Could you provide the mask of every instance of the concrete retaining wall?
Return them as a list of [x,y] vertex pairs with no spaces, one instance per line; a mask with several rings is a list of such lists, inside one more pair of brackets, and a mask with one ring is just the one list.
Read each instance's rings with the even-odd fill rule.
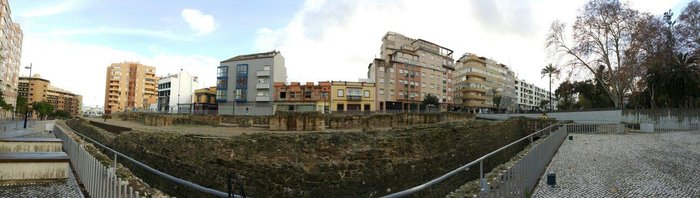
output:
[[[622,121],[621,110],[608,110],[604,111],[592,111],[570,112],[557,112],[547,113],[547,118],[553,118],[559,120],[569,120],[573,121],[577,123],[619,123]],[[536,114],[477,114],[476,116],[477,118],[497,120],[505,120],[512,117],[540,118],[542,116],[541,112]]]
[[700,129],[700,111],[699,107],[694,109],[641,109],[635,110],[633,109],[622,111],[622,121],[630,123],[641,123],[654,124],[653,128],[660,129]]

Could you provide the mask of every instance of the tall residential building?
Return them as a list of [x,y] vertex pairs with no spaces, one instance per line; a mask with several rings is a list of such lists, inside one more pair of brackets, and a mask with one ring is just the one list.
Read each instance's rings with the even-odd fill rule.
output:
[[331,94],[330,110],[331,112],[340,111],[351,111],[355,112],[368,111],[377,111],[376,102],[376,88],[375,83],[357,82],[335,81],[331,81]]
[[155,67],[143,65],[135,62],[125,62],[121,63],[113,63],[107,69],[106,76],[104,114],[110,114],[114,112],[121,112],[129,110],[142,109],[148,108],[152,104],[157,104],[157,85],[158,79],[155,75]]
[[[13,23],[11,16],[11,10],[7,0],[0,0],[0,56],[2,60],[0,63],[0,91],[2,94],[6,103],[16,106],[16,101],[18,94],[18,88],[20,65],[23,37],[23,33],[18,23]],[[10,112],[5,110],[0,110],[0,118],[6,118],[12,115]]]
[[[470,53],[465,53],[457,62],[455,77],[455,96],[456,104],[462,108],[474,113],[485,113],[497,111],[514,110],[516,106],[516,94],[514,86],[515,73],[508,67],[493,60]],[[500,96],[500,101],[497,97],[494,101],[494,96]]]
[[298,82],[292,82],[288,85],[282,82],[274,82],[274,89],[275,93],[273,94],[274,102],[274,108],[275,112],[281,111],[286,112],[310,112],[314,111],[321,112],[328,112],[331,101],[329,94],[331,91],[331,82],[319,82],[317,85],[310,81],[303,85]]
[[425,40],[409,38],[398,33],[387,32],[382,39],[382,45],[380,49],[381,58],[376,58],[368,67],[368,75],[369,81],[376,83],[378,95],[376,101],[377,110],[399,110],[408,111],[417,110],[424,97],[429,94],[437,97],[441,104],[443,111],[453,104],[453,86],[452,77],[454,70],[454,61],[452,57],[453,51],[449,49]]
[[182,71],[176,74],[169,75],[162,77],[158,80],[158,112],[182,113],[185,112],[190,113],[194,102],[194,91],[198,86],[198,77],[190,75],[187,71]]
[[[19,96],[27,98],[29,104],[36,102],[49,102],[54,108],[54,110],[62,110],[67,112],[72,116],[77,116],[81,114],[82,96],[60,88],[51,85],[49,80],[43,79],[39,75],[35,75],[32,77],[19,77],[18,90]],[[35,113],[31,113],[32,117],[36,118]]]
[[[540,102],[543,100],[553,101],[553,104],[551,106],[552,108],[556,109],[557,102],[556,99],[553,100],[550,98],[550,93],[545,89],[536,86],[523,80],[519,80],[515,79],[515,87],[517,99],[517,111],[529,111],[533,110],[537,111],[550,109],[550,106],[551,105],[545,105],[544,108],[540,108]],[[556,98],[552,92],[551,97]]]
[[286,82],[287,76],[283,57],[279,51],[270,51],[270,52],[242,55],[237,56],[220,62],[217,73],[217,91],[218,113],[224,115],[273,115],[272,97],[274,91],[271,85],[275,82]]

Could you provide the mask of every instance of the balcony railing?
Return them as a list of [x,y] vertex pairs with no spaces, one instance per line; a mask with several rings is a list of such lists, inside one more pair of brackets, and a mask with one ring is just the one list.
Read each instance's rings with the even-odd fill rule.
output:
[[268,70],[264,70],[262,71],[258,71],[256,72],[256,76],[270,76],[270,71]]
[[268,96],[256,96],[256,101],[270,101],[270,97]]
[[268,89],[270,88],[270,84],[266,83],[264,84],[256,84],[256,89]]
[[354,95],[348,95],[347,98],[349,100],[357,101],[362,100],[362,96]]

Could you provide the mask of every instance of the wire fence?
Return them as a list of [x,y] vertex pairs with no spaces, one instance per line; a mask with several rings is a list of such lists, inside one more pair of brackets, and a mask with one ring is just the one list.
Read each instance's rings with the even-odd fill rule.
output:
[[566,129],[568,133],[574,133],[597,134],[617,134],[625,132],[625,124],[616,124],[612,123],[608,124],[599,124],[577,123],[573,123],[571,124],[566,124]]
[[73,166],[90,197],[113,197],[136,198],[141,197],[139,192],[128,186],[128,182],[121,179],[116,175],[115,167],[106,167],[86,150],[82,144],[79,144],[65,133],[62,128],[55,124],[54,131],[56,137],[62,140],[64,152],[70,157],[70,161]]
[[[567,135],[566,125],[559,122],[538,131],[513,142],[481,157],[471,162],[430,181],[412,188],[392,194],[384,196],[390,198],[411,196],[423,190],[429,189],[435,185],[456,175],[461,172],[471,169],[478,165],[479,175],[479,195],[485,197],[525,197],[533,190],[536,185],[538,180],[545,170],[547,165],[551,160],[561,144],[562,144]],[[538,138],[544,138],[544,140],[532,146],[525,155],[512,166],[498,174],[497,178],[488,178],[485,174],[488,170],[484,168],[484,162],[499,153],[505,151],[529,141],[532,144]]]

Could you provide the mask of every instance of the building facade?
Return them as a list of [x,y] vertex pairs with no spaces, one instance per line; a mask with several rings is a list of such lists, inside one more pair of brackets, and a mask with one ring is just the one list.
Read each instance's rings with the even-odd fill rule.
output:
[[194,113],[199,114],[215,114],[217,110],[216,93],[216,87],[203,88],[195,90],[194,95],[195,101],[193,105]]
[[375,83],[356,82],[336,81],[331,81],[331,93],[330,112],[364,112],[375,111],[377,110],[376,101],[376,91],[377,89]]
[[513,82],[515,81],[515,74],[510,68],[493,60],[470,53],[466,53],[457,61],[455,74],[454,78],[455,82],[455,100],[457,105],[466,110],[473,113],[489,113],[511,111],[515,110],[516,106],[516,94]]
[[275,112],[311,112],[315,111],[324,113],[330,110],[329,106],[331,102],[329,94],[331,91],[331,82],[319,82],[317,85],[310,81],[303,85],[298,82],[292,82],[288,85],[282,82],[275,82],[274,87],[275,93],[273,94],[274,102],[274,108]]
[[[517,111],[544,111],[552,109],[550,110],[556,110],[557,101],[551,98],[554,98],[554,94],[550,94],[547,90],[536,86],[523,80],[515,80],[515,87],[517,99]],[[540,106],[541,101],[546,100],[554,102],[551,105],[547,104],[543,106]]]
[[98,106],[83,106],[81,112],[83,117],[101,117],[103,114],[103,108],[102,108]]
[[[0,0],[0,36],[1,40],[0,45],[0,55],[2,59],[0,62],[0,90],[6,103],[16,106],[16,101],[18,94],[18,89],[20,65],[23,37],[23,33],[19,25],[19,24],[13,22],[11,15],[11,10],[7,0]],[[0,118],[6,118],[11,116],[11,112],[0,108]]]
[[148,66],[134,62],[125,62],[121,63],[113,63],[107,68],[105,90],[104,113],[109,114],[116,112],[121,112],[148,108],[153,104],[157,104],[158,97],[157,88],[158,79],[155,75],[156,67]]
[[187,71],[182,71],[178,73],[161,77],[158,81],[158,112],[179,113],[189,113],[193,110],[194,96],[194,92],[198,85],[198,77],[190,75]]
[[[37,102],[49,102],[54,108],[54,110],[61,110],[67,112],[72,116],[77,116],[81,114],[82,96],[60,88],[51,85],[49,80],[43,79],[39,75],[35,75],[32,77],[19,77],[18,89],[19,97],[27,98],[27,103],[30,104]],[[35,113],[31,112],[30,114],[33,118],[37,118]]]
[[272,51],[270,52],[260,53],[244,55],[240,55],[220,62],[217,74],[217,92],[218,114],[225,115],[272,115],[273,111],[272,98],[274,91],[272,86],[274,82],[286,82],[287,76],[283,57],[279,51]]
[[454,70],[454,61],[452,57],[453,51],[449,49],[425,40],[409,38],[398,33],[388,32],[382,39],[382,45],[380,49],[381,58],[376,58],[368,67],[368,77],[370,81],[376,83],[377,90],[376,105],[379,111],[411,111],[418,110],[421,102],[426,95],[434,95],[439,99],[442,111],[447,109],[453,105],[453,85],[452,78]]

